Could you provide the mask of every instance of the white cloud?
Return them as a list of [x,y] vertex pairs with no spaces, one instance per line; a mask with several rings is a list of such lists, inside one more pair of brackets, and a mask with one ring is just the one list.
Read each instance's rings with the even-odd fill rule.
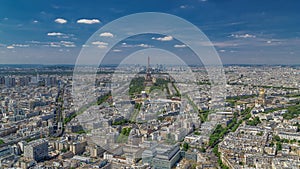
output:
[[42,42],[38,41],[32,41],[34,40],[30,41],[26,41],[33,44],[40,44]]
[[181,44],[177,44],[173,46],[176,48],[181,48],[188,47],[184,44],[180,45]]
[[75,43],[70,41],[62,41],[58,42],[50,42],[50,44],[48,45],[45,46],[56,47],[76,47]]
[[97,47],[103,49],[108,47],[105,45],[98,45]]
[[123,42],[121,46],[124,47],[134,47],[134,45],[131,45],[124,42],[124,44]]
[[108,32],[103,32],[105,33],[101,33],[100,36],[101,37],[113,37],[114,35],[112,33]]
[[[8,49],[14,49],[16,47],[29,47],[29,45],[27,44],[12,44],[5,47]],[[4,48],[5,45],[4,44],[0,44],[0,48],[2,45]]]
[[257,38],[255,37],[257,36],[253,35],[247,33],[245,34],[231,34],[230,37],[239,38]]
[[218,42],[202,41],[203,42],[198,42],[199,45],[204,46],[211,46],[223,48],[226,47],[235,47],[239,45],[234,41],[230,41]]
[[59,43],[55,42],[50,42],[50,46],[53,47],[61,47],[61,45]]
[[143,44],[137,44],[133,45],[133,44],[122,43],[122,45],[121,46],[126,48],[130,48],[137,47],[150,48],[154,46],[146,44],[141,43]]
[[13,47],[29,47],[29,45],[25,44],[12,44]]
[[95,41],[91,43],[94,45],[106,45],[107,47],[108,43],[99,41]]
[[220,47],[233,47],[238,46],[238,44],[234,42],[228,42],[224,41],[226,42],[213,42],[213,46]]
[[93,24],[100,23],[100,20],[96,19],[81,19],[77,20],[77,23],[84,24]]
[[97,45],[97,47],[103,49],[103,48],[107,48],[108,44],[108,43],[100,41],[95,41],[90,44]]
[[193,7],[195,6],[187,5],[181,5],[179,8],[184,10],[189,9],[195,8]]
[[73,39],[77,40],[76,39],[75,37],[74,39],[74,34],[66,34],[59,32],[51,32],[47,33],[47,36],[55,36],[59,38],[67,39],[71,37],[73,37],[72,39],[75,40]]
[[153,47],[153,46],[146,44],[139,44],[136,46],[140,47],[147,48]]
[[76,47],[75,43],[70,41],[60,41],[61,45],[65,47]]
[[67,23],[67,20],[66,20],[62,18],[58,18],[54,20],[56,21],[55,22],[60,24],[64,24]]
[[114,49],[113,52],[121,52],[123,50],[118,49]]
[[180,8],[183,9],[187,8],[187,5],[181,5]]
[[167,36],[163,37],[157,37],[159,38],[152,37],[153,40],[165,41],[169,41],[173,40],[173,37],[171,36]]
[[65,35],[65,34],[58,32],[50,32],[46,34],[49,36],[60,36]]

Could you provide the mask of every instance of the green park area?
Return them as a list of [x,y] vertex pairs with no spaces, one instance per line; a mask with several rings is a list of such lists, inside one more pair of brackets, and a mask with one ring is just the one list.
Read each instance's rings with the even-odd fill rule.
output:
[[4,144],[5,143],[1,138],[0,141],[0,145]]
[[145,89],[144,85],[145,79],[144,77],[135,77],[137,78],[133,78],[130,83],[129,88],[129,94],[132,98],[133,97],[137,94],[140,94],[142,90],[143,91]]
[[130,127],[125,127],[123,128],[122,128],[121,132],[117,139],[117,143],[126,143],[128,141],[128,137],[130,133],[131,129]]

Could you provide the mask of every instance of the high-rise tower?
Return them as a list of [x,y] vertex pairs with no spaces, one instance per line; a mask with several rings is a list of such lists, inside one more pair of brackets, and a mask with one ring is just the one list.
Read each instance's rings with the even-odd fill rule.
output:
[[150,57],[148,56],[147,70],[146,75],[146,81],[152,81],[150,69]]
[[150,64],[150,57],[148,56],[147,68],[146,73],[145,81],[144,85],[147,87],[152,86],[153,85],[152,76],[151,78]]

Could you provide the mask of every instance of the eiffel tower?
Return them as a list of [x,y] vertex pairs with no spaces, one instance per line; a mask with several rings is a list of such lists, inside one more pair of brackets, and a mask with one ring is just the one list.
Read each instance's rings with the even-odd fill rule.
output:
[[148,56],[147,71],[145,79],[145,84],[144,82],[145,87],[151,87],[153,85],[152,76],[151,78],[150,64],[150,57]]

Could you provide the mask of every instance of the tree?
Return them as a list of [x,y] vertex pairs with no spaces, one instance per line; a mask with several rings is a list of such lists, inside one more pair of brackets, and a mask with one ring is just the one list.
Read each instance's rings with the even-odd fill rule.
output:
[[68,151],[68,150],[64,148],[64,149],[61,150],[62,153],[64,153]]
[[218,145],[217,145],[213,148],[212,152],[217,156],[220,157],[220,153],[218,151]]
[[1,138],[0,140],[0,145],[5,143]]
[[277,142],[276,146],[276,150],[279,151],[283,150],[282,149],[282,144],[279,142]]
[[121,133],[122,135],[129,136],[131,129],[132,128],[122,128]]
[[201,152],[205,153],[206,151],[205,147],[202,146],[200,149]]
[[189,144],[185,142],[183,144],[183,150],[186,151],[189,149]]
[[223,128],[219,123],[216,127],[216,128],[213,133],[213,134],[210,135],[209,140],[209,145],[211,146],[213,145],[228,132],[228,128]]
[[278,141],[280,141],[281,140],[279,136],[277,135],[276,134],[273,138],[273,140]]
[[200,135],[200,132],[196,131],[193,133],[196,135]]
[[255,117],[253,120],[249,120],[245,123],[248,125],[252,126],[256,126],[260,123],[262,122],[260,121],[259,117]]

